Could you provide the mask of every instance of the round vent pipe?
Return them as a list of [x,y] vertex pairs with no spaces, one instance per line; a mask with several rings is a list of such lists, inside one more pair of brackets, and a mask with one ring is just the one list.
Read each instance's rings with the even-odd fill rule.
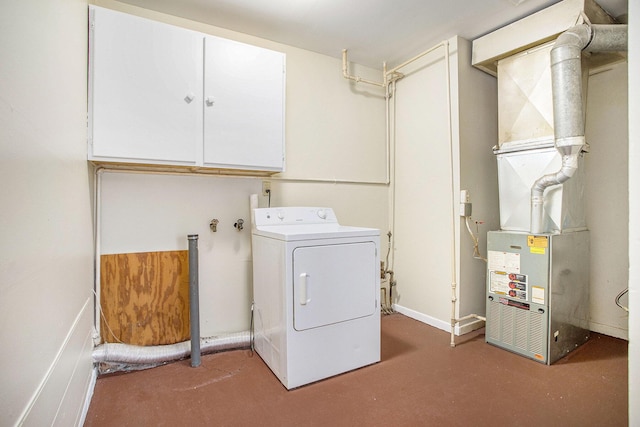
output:
[[555,146],[562,156],[562,165],[560,171],[540,177],[533,185],[531,191],[531,222],[530,229],[532,234],[544,233],[543,217],[544,193],[545,189],[553,185],[562,184],[573,176],[578,166],[578,158],[585,145],[584,116],[582,98],[582,74],[581,59],[582,51],[593,52],[627,51],[627,25],[593,25],[581,24],[566,31],[558,37],[551,51],[551,74],[553,98],[554,130]]

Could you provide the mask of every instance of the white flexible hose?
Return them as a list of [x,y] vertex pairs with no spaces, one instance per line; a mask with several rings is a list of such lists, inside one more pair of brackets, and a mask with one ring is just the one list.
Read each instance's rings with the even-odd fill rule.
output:
[[[92,354],[94,362],[122,363],[141,364],[151,364],[172,361],[182,359],[190,355],[190,341],[186,341],[170,345],[148,346],[140,346],[117,343],[106,343],[96,347]],[[241,332],[205,338],[201,338],[200,345],[202,353],[243,348],[249,348],[250,336],[249,331]]]

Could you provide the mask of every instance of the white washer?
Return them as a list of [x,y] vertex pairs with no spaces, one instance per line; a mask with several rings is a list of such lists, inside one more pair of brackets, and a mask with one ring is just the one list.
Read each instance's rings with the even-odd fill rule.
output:
[[378,302],[380,289],[379,256],[379,229],[340,226],[331,208],[292,207],[254,209],[252,230],[255,350],[287,389],[294,388],[380,361],[380,311]]

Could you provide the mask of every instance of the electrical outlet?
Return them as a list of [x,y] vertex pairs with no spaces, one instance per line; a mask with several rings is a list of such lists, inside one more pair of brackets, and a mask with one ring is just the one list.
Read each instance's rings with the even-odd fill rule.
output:
[[264,196],[268,196],[271,190],[271,182],[269,181],[263,180],[262,183],[262,195]]

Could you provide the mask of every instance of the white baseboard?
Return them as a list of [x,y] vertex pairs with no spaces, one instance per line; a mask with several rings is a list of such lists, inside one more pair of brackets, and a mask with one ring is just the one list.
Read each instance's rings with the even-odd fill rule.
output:
[[623,329],[613,326],[603,324],[591,321],[589,325],[589,329],[594,332],[613,337],[629,341],[629,329]]
[[[451,326],[449,321],[445,321],[396,304],[393,305],[394,310],[406,316],[436,328],[440,329],[449,333],[451,332]],[[454,334],[458,336],[466,334],[485,326],[485,322],[481,320],[477,320],[469,321],[461,326],[457,324],[454,330]]]
[[98,374],[98,370],[97,366],[94,366],[91,376],[89,380],[85,394],[84,404],[81,411],[79,415],[78,421],[75,425],[78,427],[82,427],[85,422],[93,395],[97,379]]

